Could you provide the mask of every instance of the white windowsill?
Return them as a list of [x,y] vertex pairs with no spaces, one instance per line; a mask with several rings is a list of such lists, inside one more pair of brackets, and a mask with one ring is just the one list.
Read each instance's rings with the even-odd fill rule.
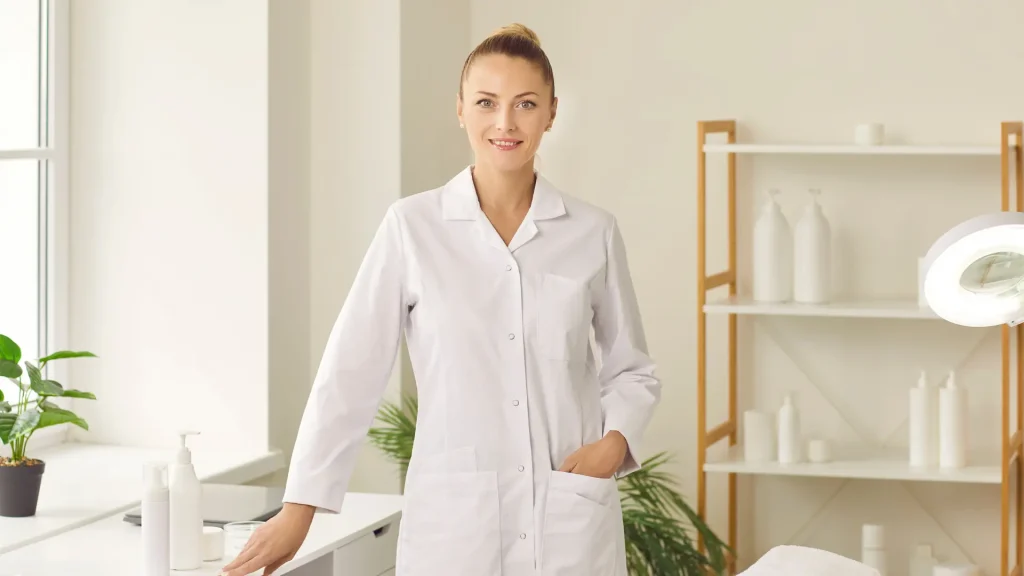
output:
[[[55,434],[48,446],[43,438],[33,437],[30,456],[44,460],[46,464],[36,516],[27,518],[0,518],[0,555],[138,506],[141,498],[141,483],[144,463],[152,461],[171,461],[174,449],[151,449],[98,444],[61,442],[62,434]],[[284,457],[279,450],[263,452],[205,452],[192,455],[201,481],[223,483],[245,483],[280,470],[285,466]]]

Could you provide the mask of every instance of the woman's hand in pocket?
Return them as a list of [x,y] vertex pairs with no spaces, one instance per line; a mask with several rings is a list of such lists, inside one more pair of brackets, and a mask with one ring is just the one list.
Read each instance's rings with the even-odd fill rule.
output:
[[627,454],[628,446],[624,436],[617,431],[612,430],[599,441],[585,445],[567,457],[558,471],[580,474],[598,478],[611,478],[621,466]]

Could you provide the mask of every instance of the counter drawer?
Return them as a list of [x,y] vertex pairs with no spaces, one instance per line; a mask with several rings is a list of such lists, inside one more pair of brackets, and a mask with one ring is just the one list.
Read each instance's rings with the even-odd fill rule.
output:
[[378,576],[395,567],[396,562],[399,521],[396,520],[382,526],[334,551],[333,556],[334,576]]

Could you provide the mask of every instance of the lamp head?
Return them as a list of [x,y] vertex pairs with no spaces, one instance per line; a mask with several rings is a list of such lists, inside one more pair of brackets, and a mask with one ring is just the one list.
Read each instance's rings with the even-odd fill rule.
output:
[[924,290],[927,303],[936,314],[947,321],[964,326],[982,327],[1006,324],[1013,326],[1024,321],[1024,213],[1006,211],[974,217],[954,227],[940,237],[930,248],[925,258],[925,270]]

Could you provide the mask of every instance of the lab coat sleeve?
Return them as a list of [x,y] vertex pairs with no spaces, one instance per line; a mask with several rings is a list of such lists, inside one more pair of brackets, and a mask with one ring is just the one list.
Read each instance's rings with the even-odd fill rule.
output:
[[405,257],[399,217],[394,204],[385,215],[362,261],[347,297],[329,335],[298,430],[283,501],[314,506],[322,511],[339,513],[355,464],[357,455],[374,420],[394,365],[407,312],[404,284]]
[[661,384],[655,373],[655,365],[648,353],[646,340],[638,305],[628,266],[624,243],[616,221],[613,217],[607,236],[607,253],[604,289],[596,307],[594,320],[595,340],[601,354],[602,362],[599,374],[604,422],[604,434],[616,430],[624,436],[628,446],[626,458],[616,474],[620,478],[640,468],[642,459],[639,454],[642,441],[656,405],[660,402]]

